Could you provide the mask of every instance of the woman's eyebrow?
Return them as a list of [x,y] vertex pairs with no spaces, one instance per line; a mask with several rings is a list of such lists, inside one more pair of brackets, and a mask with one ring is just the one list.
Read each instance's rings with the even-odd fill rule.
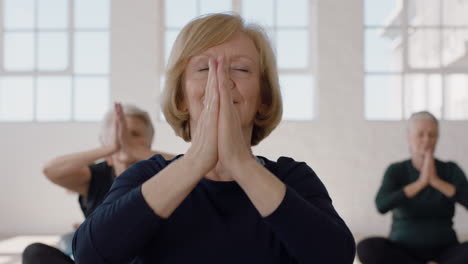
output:
[[[236,55],[232,57],[231,56],[231,60],[235,60],[244,59],[251,61],[252,63],[256,63],[256,60],[252,58],[252,56],[245,54],[238,54],[240,55]],[[193,62],[197,62],[203,59],[209,59],[211,56],[209,54],[201,53],[203,54],[195,55],[193,58]]]
[[210,55],[205,53],[201,53],[203,54],[200,54],[193,56],[193,58],[198,59],[206,59],[210,58]]
[[198,55],[193,56],[190,64],[195,64],[199,62],[204,59],[209,59],[209,56],[202,54]]
[[256,62],[253,58],[250,57],[252,56],[244,55],[237,55],[233,57],[232,56],[232,60],[248,60],[253,63],[257,63]]

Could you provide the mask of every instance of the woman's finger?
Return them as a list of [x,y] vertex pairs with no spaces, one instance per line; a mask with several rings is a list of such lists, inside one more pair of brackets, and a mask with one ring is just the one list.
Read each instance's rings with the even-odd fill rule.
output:
[[117,103],[116,106],[116,116],[118,120],[119,120],[122,124],[124,120],[125,121],[123,113],[122,105],[119,103]]
[[216,165],[218,159],[217,152],[217,139],[218,137],[217,132],[218,122],[219,102],[218,83],[216,70],[217,66],[215,59],[209,59],[209,68],[208,77],[205,89],[205,92],[203,100],[203,108],[195,125],[195,128],[192,135],[192,145],[186,155],[193,155],[199,159],[201,164],[207,168],[211,169],[212,167]]
[[220,114],[229,121],[227,122],[232,122],[234,117],[234,111],[235,111],[233,103],[232,93],[233,83],[229,76],[229,69],[224,57],[219,57],[218,60],[219,65],[217,70],[218,80],[218,88],[220,96]]
[[216,71],[217,67],[217,63],[214,59],[210,58],[209,61],[209,68],[208,79],[207,84],[205,89],[204,104],[204,108],[208,110],[212,110],[210,109],[213,108],[213,104],[216,99],[217,101],[217,89],[218,83]]

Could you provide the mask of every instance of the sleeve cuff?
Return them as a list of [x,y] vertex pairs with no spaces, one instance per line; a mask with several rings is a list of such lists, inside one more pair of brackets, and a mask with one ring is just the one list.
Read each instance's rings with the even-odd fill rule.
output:
[[153,223],[159,223],[165,220],[155,213],[146,201],[143,195],[141,190],[142,186],[140,185],[139,187],[133,190],[133,194],[130,196],[133,196],[134,202],[133,206],[130,208],[136,213],[140,214],[141,217],[146,221]]
[[401,190],[397,192],[395,196],[395,200],[398,202],[403,202],[409,199],[406,195],[403,188],[402,190],[401,188]]

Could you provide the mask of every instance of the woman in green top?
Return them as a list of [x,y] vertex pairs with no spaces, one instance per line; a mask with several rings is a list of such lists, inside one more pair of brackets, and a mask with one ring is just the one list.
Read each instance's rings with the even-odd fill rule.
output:
[[438,120],[430,113],[425,111],[413,114],[409,121],[408,133],[411,159],[390,165],[385,173],[383,181],[376,198],[376,205],[379,212],[383,214],[391,210],[393,214],[392,226],[389,238],[374,237],[366,239],[359,243],[357,250],[360,261],[364,264],[453,264],[468,264],[468,242],[460,243],[453,228],[453,219],[456,201],[468,209],[468,182],[462,170],[454,162],[441,162],[433,156],[438,137]]

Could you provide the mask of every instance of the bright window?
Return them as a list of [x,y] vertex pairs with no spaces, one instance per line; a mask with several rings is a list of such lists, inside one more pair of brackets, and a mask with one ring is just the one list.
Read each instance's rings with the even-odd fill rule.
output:
[[[209,13],[233,11],[240,14],[249,22],[254,22],[263,26],[267,31],[276,53],[284,107],[283,120],[312,120],[315,116],[315,100],[312,55],[312,35],[310,14],[312,6],[310,0],[257,0],[253,1],[245,0],[167,0],[165,4],[165,27],[164,58],[163,65],[166,65],[172,46],[181,28],[194,18],[200,15]],[[185,6],[181,10],[180,6]]]
[[468,120],[468,0],[365,0],[365,34],[364,38],[365,50],[365,119],[370,120],[399,120],[407,118],[414,112],[424,110],[429,110],[439,118],[449,120]]
[[100,121],[108,107],[110,98],[109,84],[110,22],[110,0],[4,0],[0,2],[3,6],[0,22],[1,29],[0,42],[0,122],[34,121]]

